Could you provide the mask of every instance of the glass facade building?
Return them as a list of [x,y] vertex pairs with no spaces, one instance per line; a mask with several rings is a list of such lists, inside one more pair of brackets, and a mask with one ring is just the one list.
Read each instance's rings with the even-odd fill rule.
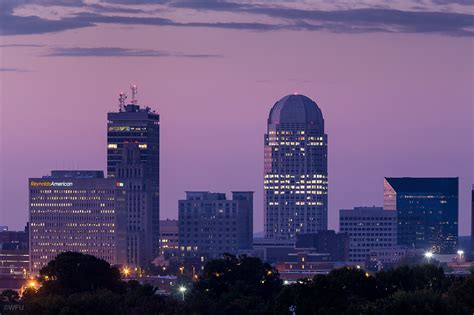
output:
[[[122,194],[118,204],[127,214],[127,260],[129,265],[146,265],[155,257],[159,255],[159,215],[160,193],[160,143],[159,139],[160,133],[159,115],[147,107],[142,109],[134,99],[131,104],[121,106],[119,112],[108,112],[107,135],[107,169],[109,178],[116,178],[121,182]],[[137,148],[131,148],[131,144]]]
[[396,211],[398,220],[398,244],[413,248],[417,248],[441,254],[456,254],[458,242],[458,178],[384,178],[384,209]]
[[297,233],[311,233],[327,229],[328,191],[327,136],[324,131],[324,119],[321,111],[315,102],[303,95],[288,95],[276,102],[269,114],[264,151],[264,229],[266,238],[286,240],[294,240]]

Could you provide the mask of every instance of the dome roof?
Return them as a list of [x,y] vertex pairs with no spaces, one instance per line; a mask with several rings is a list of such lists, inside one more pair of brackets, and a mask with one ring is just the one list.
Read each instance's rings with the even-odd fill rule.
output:
[[297,94],[292,94],[284,97],[277,101],[270,112],[268,122],[270,124],[280,124],[284,123],[313,125],[322,129],[324,129],[324,119],[321,110],[315,102],[306,96]]

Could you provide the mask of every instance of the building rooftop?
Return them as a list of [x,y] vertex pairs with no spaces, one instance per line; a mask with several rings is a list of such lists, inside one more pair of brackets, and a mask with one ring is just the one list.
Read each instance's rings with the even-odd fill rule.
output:
[[104,172],[100,170],[52,170],[50,176],[43,176],[43,178],[104,178]]
[[397,192],[414,193],[449,193],[458,194],[458,183],[459,179],[457,177],[451,178],[445,177],[447,178],[416,178],[408,177],[394,178],[386,177],[385,179],[390,186]]
[[324,130],[324,119],[321,110],[315,102],[306,96],[297,94],[292,94],[284,97],[275,103],[269,114],[268,123],[271,124],[302,124],[313,125],[317,128]]
[[340,211],[340,215],[347,216],[396,216],[396,212],[394,211],[388,211],[383,209],[385,208],[381,207],[377,207],[373,206],[371,207],[355,207],[352,209],[341,209]]

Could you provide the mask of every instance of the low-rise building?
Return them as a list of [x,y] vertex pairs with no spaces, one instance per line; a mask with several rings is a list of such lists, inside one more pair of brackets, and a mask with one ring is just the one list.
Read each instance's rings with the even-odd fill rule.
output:
[[6,229],[0,231],[0,292],[7,289],[19,290],[24,281],[28,277],[29,263],[29,240],[28,236],[29,226],[27,225],[24,231],[10,231]]
[[329,254],[331,261],[347,261],[349,254],[349,236],[345,233],[337,233],[332,230],[322,230],[315,233],[296,234],[295,250],[297,251],[306,250],[314,253]]
[[340,210],[340,232],[349,234],[349,262],[364,264],[370,254],[371,250],[378,249],[388,249],[397,246],[397,215],[396,211],[387,211],[380,207],[356,207],[351,210]]
[[224,253],[237,254],[248,251],[252,249],[253,223],[253,192],[232,192],[233,199],[227,201],[225,193],[213,193],[206,191],[193,191],[191,192],[186,192],[186,200],[179,200],[179,247],[183,257],[195,257],[218,258]]
[[167,220],[160,220],[160,255],[167,259],[171,257],[177,256],[179,251],[179,225],[177,220],[165,219]]

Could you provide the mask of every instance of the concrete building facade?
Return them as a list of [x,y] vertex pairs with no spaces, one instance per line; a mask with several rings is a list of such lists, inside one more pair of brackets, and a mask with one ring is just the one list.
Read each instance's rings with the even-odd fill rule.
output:
[[123,189],[122,199],[118,201],[127,213],[127,265],[145,267],[159,254],[159,225],[160,183],[160,116],[148,107],[143,108],[139,106],[136,97],[136,86],[132,86],[133,95],[130,105],[125,103],[125,94],[120,94],[120,104],[118,112],[110,112],[107,116],[107,177],[119,179]]
[[179,251],[179,221],[177,220],[165,219],[167,220],[160,220],[160,254],[166,258],[177,256]]
[[90,254],[103,259],[112,264],[118,264],[124,258],[120,256],[120,248],[124,248],[125,244],[119,244],[120,239],[119,235],[123,232],[124,226],[120,226],[118,221],[119,213],[115,210],[116,187],[116,179],[105,179],[102,171],[52,171],[50,176],[29,179],[29,196],[30,205],[29,209],[30,229],[30,269],[33,274],[37,274],[40,269],[62,252],[72,251]]
[[340,262],[347,261],[349,257],[349,236],[345,233],[337,233],[333,230],[322,230],[315,233],[296,234],[295,250],[298,251],[306,250],[314,253],[329,254],[329,259],[332,261],[338,261]]
[[368,256],[372,250],[382,248],[391,248],[397,246],[397,216],[395,211],[386,211],[380,207],[355,207],[354,209],[346,210],[344,209],[340,210],[339,224],[341,233],[346,233],[349,237],[349,262],[359,263],[363,263],[367,260]]
[[238,254],[241,252],[252,250],[253,230],[253,192],[232,192],[232,199],[227,201],[225,193],[213,193],[205,191],[193,191],[191,192],[186,192],[186,200],[179,200],[179,245],[181,253],[185,257],[193,257],[202,256],[208,258],[219,258],[223,253]]

